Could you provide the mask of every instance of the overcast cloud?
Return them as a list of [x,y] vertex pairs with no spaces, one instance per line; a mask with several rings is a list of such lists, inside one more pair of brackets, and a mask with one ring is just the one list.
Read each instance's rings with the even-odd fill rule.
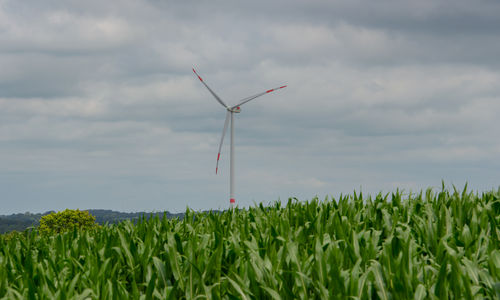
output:
[[248,103],[236,117],[236,202],[242,206],[294,197],[304,200],[360,190],[370,193],[389,192],[399,187],[407,192],[440,186],[441,180],[462,187],[467,181],[474,190],[484,191],[500,186],[500,133],[497,119],[500,113],[500,2],[494,1],[248,1],[119,1],[30,1],[0,0],[0,214],[81,208],[102,208],[126,211],[182,211],[187,206],[197,210],[228,207],[229,155],[227,143],[221,156],[220,175],[214,175],[216,154],[225,112],[191,72],[193,66],[218,95],[228,103],[286,83],[288,87]]

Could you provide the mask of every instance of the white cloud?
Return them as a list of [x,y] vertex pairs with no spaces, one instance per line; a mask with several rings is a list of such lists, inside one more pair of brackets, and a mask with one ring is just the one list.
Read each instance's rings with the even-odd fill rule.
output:
[[271,2],[263,12],[261,2],[238,4],[200,3],[194,8],[188,3],[123,1],[120,6],[100,1],[59,3],[0,1],[0,179],[0,186],[9,205],[0,213],[57,209],[65,206],[114,208],[124,210],[183,210],[187,204],[196,209],[227,207],[228,144],[223,147],[220,176],[213,176],[217,148],[225,112],[193,74],[190,67],[197,67],[205,81],[228,103],[282,84],[289,86],[245,105],[236,120],[237,200],[242,205],[296,196],[302,199],[350,191],[361,186],[365,192],[388,191],[397,187],[416,189],[439,184],[441,179],[460,185],[469,180],[473,188],[489,188],[499,183],[500,139],[496,118],[500,111],[498,18],[499,4],[439,1],[385,1],[375,4],[367,1],[313,2]]
[[101,99],[84,98],[62,98],[50,100],[42,98],[31,98],[27,99],[13,98],[8,98],[6,99],[0,99],[0,109],[8,114],[19,115],[39,116],[72,117],[88,117],[101,115],[107,111],[106,104]]
[[95,51],[99,51],[122,46],[132,41],[138,34],[137,30],[130,26],[125,19],[111,16],[99,17],[87,16],[69,12],[70,11],[49,11],[47,12],[41,12],[38,16],[9,15],[3,12],[4,19],[3,24],[4,31],[0,40],[0,49],[6,51],[61,52],[75,52],[82,53]]

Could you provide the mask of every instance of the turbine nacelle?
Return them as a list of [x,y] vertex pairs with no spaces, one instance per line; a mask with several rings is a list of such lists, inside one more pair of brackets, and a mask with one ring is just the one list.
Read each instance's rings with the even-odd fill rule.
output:
[[241,109],[238,105],[237,107],[229,108],[226,109],[229,111],[235,113],[240,113],[241,111]]

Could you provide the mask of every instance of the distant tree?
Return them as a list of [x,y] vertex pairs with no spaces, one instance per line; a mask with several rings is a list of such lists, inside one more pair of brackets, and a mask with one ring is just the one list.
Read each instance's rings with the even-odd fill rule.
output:
[[9,232],[14,230],[19,231],[23,231],[29,227],[33,225],[34,225],[35,221],[32,220],[24,217],[18,217],[17,215],[13,217],[0,217],[0,234]]
[[87,211],[73,210],[67,209],[60,212],[55,212],[41,217],[40,222],[38,229],[40,233],[49,234],[55,233],[59,233],[72,230],[75,228],[83,230],[90,229],[97,227],[98,225],[95,221],[95,217],[93,216]]

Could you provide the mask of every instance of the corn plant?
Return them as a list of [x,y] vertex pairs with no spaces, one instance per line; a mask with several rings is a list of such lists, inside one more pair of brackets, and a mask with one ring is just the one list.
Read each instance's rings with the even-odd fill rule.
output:
[[246,209],[237,209],[220,212],[197,213],[188,209],[183,219],[143,218],[135,224],[129,221],[87,230],[74,229],[60,234],[38,234],[36,230],[0,237],[0,298],[5,299],[451,299],[498,299],[500,295],[500,190],[480,194],[468,191],[448,190],[444,188],[437,192],[432,190],[406,195],[399,191],[390,194],[367,197],[360,193],[321,200],[315,198],[304,203],[292,198],[285,204],[278,202],[268,206],[260,205]]

